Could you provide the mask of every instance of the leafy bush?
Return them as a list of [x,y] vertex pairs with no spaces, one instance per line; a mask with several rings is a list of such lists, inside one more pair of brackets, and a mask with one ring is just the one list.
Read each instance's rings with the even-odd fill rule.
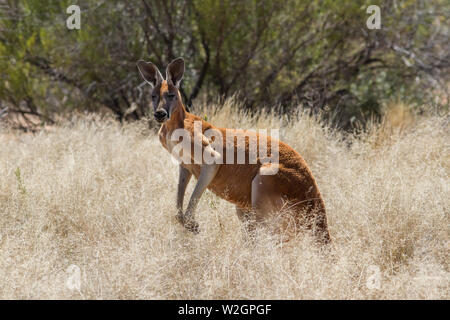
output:
[[[254,110],[277,107],[282,112],[299,104],[314,112],[327,109],[335,117],[337,126],[349,129],[380,113],[381,105],[392,99],[399,99],[411,105],[427,103],[436,94],[447,96],[449,58],[448,31],[444,14],[450,9],[447,1],[375,1],[289,0],[285,1],[263,0],[145,0],[137,2],[123,1],[75,1],[81,8],[81,30],[66,29],[66,9],[73,1],[12,0],[3,2],[0,23],[0,67],[2,74],[0,81],[0,102],[12,112],[45,116],[48,122],[57,113],[78,109],[98,111],[106,107],[120,119],[139,119],[148,112],[148,90],[137,72],[135,64],[138,59],[151,60],[162,68],[173,58],[183,55],[188,65],[181,93],[189,106],[200,100],[210,103],[219,96],[222,100],[236,94],[245,101],[245,109]],[[366,29],[368,4],[378,4],[381,8],[381,30]]]

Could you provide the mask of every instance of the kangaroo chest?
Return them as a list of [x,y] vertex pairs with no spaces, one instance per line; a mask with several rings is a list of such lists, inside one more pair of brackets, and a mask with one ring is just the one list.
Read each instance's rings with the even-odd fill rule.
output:
[[178,142],[174,141],[171,140],[171,132],[169,132],[165,126],[162,126],[159,131],[158,133],[158,137],[160,142],[165,149],[171,153],[173,149]]
[[[163,125],[158,132],[158,137],[161,144],[171,155],[175,157],[179,160],[181,160],[179,157],[181,150],[181,154],[186,151],[184,149],[180,150],[181,149],[174,150],[175,146],[177,146],[180,142],[176,140],[171,140],[171,132]],[[189,170],[195,177],[199,176],[201,169],[201,164],[195,164],[192,155],[186,155],[191,161],[181,161],[181,165]]]

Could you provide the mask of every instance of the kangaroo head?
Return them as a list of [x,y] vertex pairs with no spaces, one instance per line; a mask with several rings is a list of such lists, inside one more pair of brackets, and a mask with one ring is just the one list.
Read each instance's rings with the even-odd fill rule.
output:
[[181,58],[177,58],[168,65],[166,71],[166,78],[165,80],[156,66],[150,62],[146,62],[142,60],[138,61],[137,66],[144,80],[151,85],[152,89],[151,102],[153,106],[154,116],[159,123],[163,123],[170,118],[176,108],[182,106],[181,96],[179,90],[179,86],[184,73],[184,60]]

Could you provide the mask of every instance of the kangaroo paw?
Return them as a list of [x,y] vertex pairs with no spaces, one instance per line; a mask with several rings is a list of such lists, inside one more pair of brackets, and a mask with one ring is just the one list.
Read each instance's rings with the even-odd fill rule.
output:
[[198,234],[200,232],[198,223],[197,222],[193,220],[188,220],[190,221],[186,221],[184,225],[187,229],[195,234]]
[[186,217],[186,216],[180,213],[179,212],[176,216],[176,219],[187,229],[195,234],[198,234],[200,230],[199,231],[199,226],[197,222],[194,219]]

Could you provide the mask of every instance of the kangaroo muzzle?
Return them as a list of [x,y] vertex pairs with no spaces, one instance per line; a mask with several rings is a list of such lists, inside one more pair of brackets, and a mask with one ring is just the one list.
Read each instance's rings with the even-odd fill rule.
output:
[[157,110],[154,114],[154,118],[155,116],[156,121],[160,122],[160,123],[164,121],[168,116],[167,112],[163,109],[161,109]]

